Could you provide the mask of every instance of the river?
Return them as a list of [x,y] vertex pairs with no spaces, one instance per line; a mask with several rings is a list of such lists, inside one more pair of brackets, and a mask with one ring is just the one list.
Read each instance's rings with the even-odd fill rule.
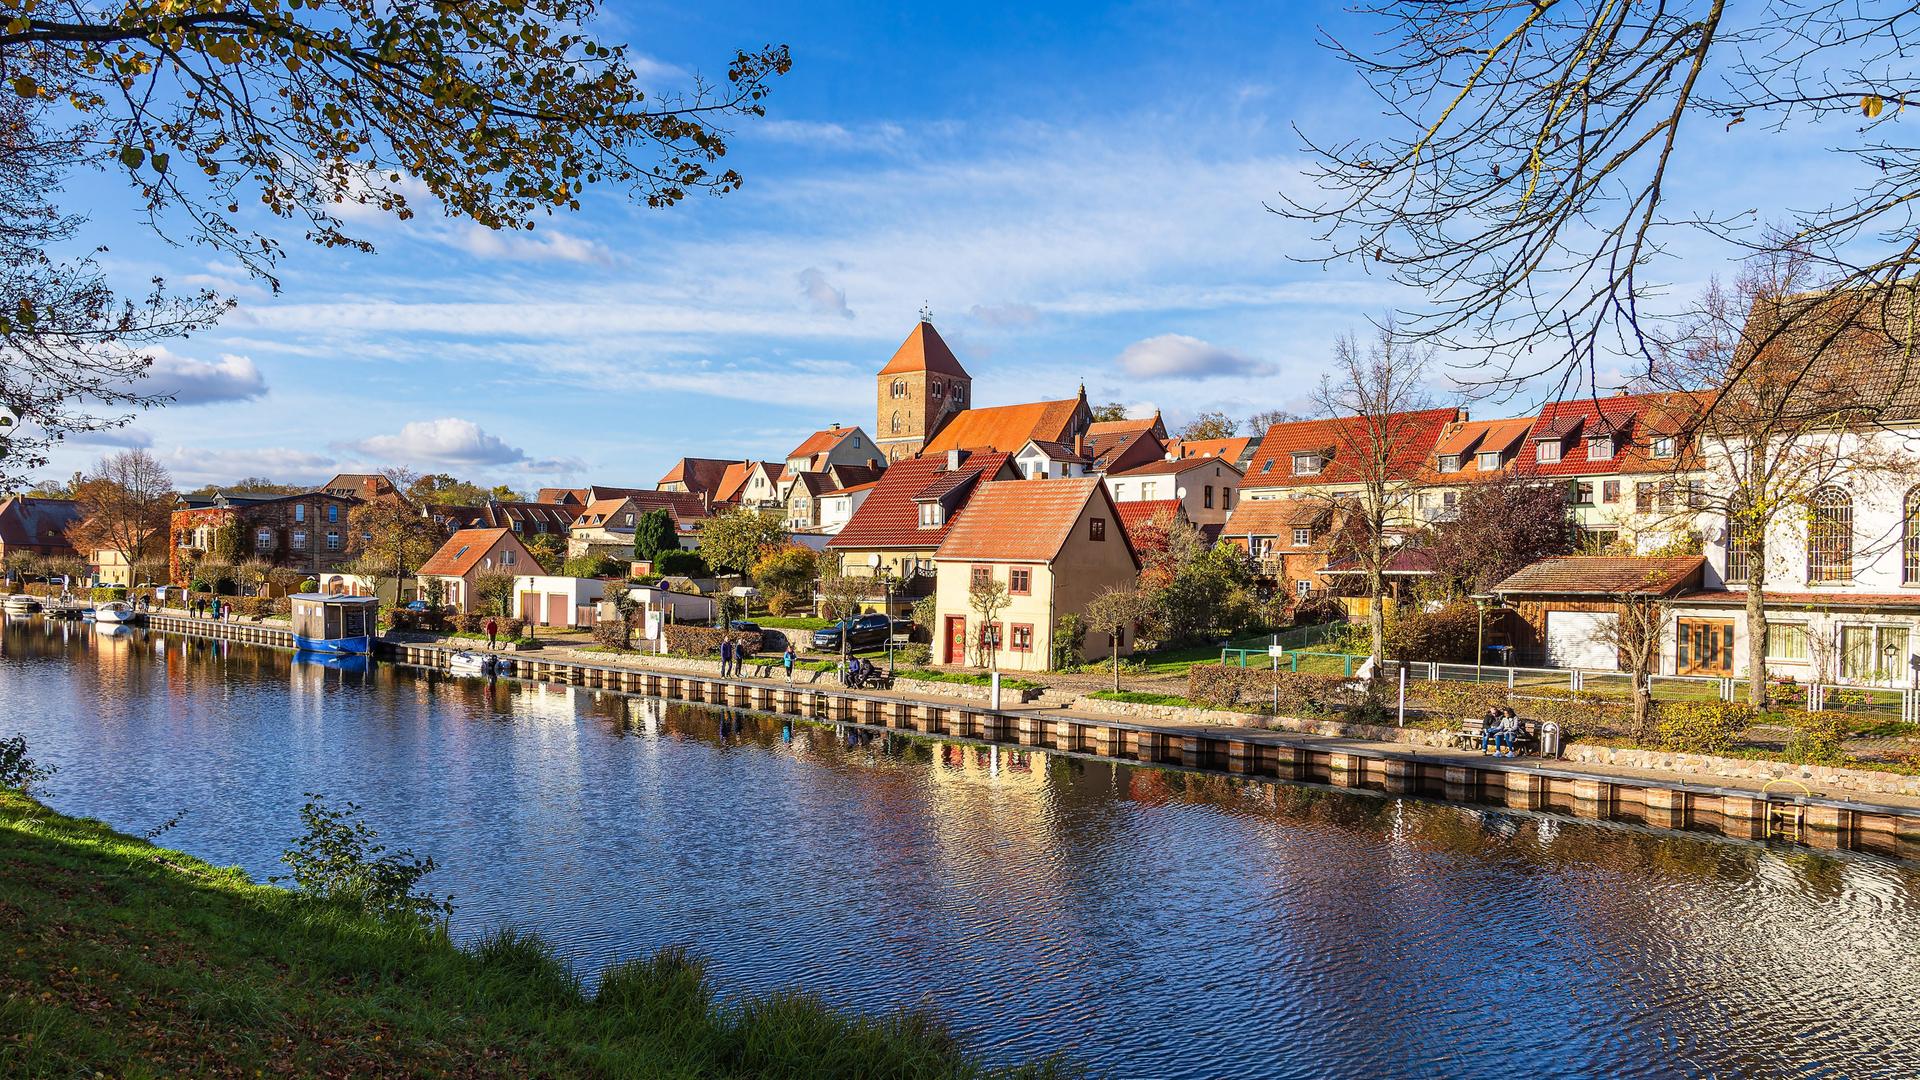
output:
[[1104,1075],[1170,1077],[1772,1074],[1905,1077],[1920,1074],[1920,997],[1912,986],[1920,933],[1920,867],[1871,856],[1826,854],[1541,816],[840,729],[577,688],[453,679],[377,663],[362,673],[311,665],[267,649],[9,617],[0,647],[0,736],[23,731],[39,759],[59,766],[49,803],[139,835],[184,811],[160,842],[265,879],[294,834],[304,791],[359,801],[383,840],[438,860],[428,886],[454,896],[456,936],[510,923],[539,931],[584,972],[673,943],[706,955],[722,992],[800,987],[863,1010],[924,1002],[995,1061],[1064,1051]]

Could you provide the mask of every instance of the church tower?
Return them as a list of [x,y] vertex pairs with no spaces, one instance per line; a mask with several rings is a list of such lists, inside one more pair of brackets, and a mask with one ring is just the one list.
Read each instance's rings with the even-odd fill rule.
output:
[[923,312],[920,321],[878,375],[875,441],[890,463],[917,456],[950,416],[970,406],[972,380]]

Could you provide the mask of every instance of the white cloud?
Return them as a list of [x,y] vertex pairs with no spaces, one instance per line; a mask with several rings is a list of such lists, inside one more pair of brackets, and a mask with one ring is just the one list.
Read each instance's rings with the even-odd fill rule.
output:
[[610,250],[598,241],[584,239],[556,230],[495,230],[468,222],[454,230],[452,241],[458,247],[479,258],[530,261],[555,261],[603,265],[612,265],[613,259]]
[[906,134],[904,127],[894,123],[878,123],[850,128],[839,123],[798,120],[763,119],[745,127],[743,133],[748,137],[795,145],[838,150],[896,148],[904,142]]
[[241,448],[209,448],[177,446],[159,455],[178,485],[189,488],[209,483],[226,484],[248,476],[263,476],[281,483],[314,484],[322,482],[334,473],[335,459],[328,455],[281,447]]
[[129,427],[117,427],[94,431],[69,434],[64,441],[70,445],[121,448],[149,448],[154,445],[154,438],[147,432]]
[[1034,325],[1040,318],[1040,312],[1031,305],[1020,303],[1008,303],[997,305],[973,305],[968,313],[971,318],[993,328],[1020,328]]
[[222,354],[213,362],[180,356],[163,347],[142,350],[154,360],[138,389],[143,393],[169,396],[175,405],[198,405],[218,402],[251,400],[264,396],[268,389],[264,377],[250,357],[229,353]]
[[847,306],[845,291],[834,287],[828,280],[823,272],[817,268],[809,267],[797,275],[801,291],[814,311],[839,316],[846,319],[853,319],[856,314]]
[[518,464],[528,461],[524,451],[485,431],[471,420],[448,417],[434,420],[408,422],[397,434],[373,436],[347,446],[379,460],[408,465],[419,463],[452,466],[492,466]]
[[1116,362],[1128,375],[1145,379],[1177,377],[1188,378],[1206,378],[1225,375],[1263,375],[1272,373],[1272,366],[1190,336],[1177,334],[1163,334],[1134,343],[1121,352]]

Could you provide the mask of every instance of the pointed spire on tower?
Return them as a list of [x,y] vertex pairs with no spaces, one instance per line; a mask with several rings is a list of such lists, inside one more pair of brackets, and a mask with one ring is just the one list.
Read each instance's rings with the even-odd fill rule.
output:
[[931,324],[932,320],[930,305],[924,301],[919,313],[919,319],[921,323]]

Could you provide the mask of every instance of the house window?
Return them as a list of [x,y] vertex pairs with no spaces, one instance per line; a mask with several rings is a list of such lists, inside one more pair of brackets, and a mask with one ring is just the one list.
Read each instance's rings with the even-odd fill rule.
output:
[[1141,485],[1141,497],[1142,501],[1150,501],[1156,498],[1157,492],[1157,484],[1154,482],[1147,482],[1143,481]]
[[922,528],[938,527],[944,523],[944,506],[936,501],[920,503],[919,523]]
[[296,504],[294,508],[294,520],[298,523],[304,523],[306,519],[306,512],[307,508],[305,504]]
[[339,506],[330,504],[327,508],[327,519],[329,524],[333,524],[338,523],[339,517]]
[[1501,468],[1503,455],[1500,451],[1482,452],[1477,455],[1477,467],[1483,471],[1495,471]]
[[1578,481],[1574,484],[1573,499],[1574,505],[1592,505],[1594,492],[1594,484],[1590,481]]
[[895,379],[890,386],[890,391],[891,397],[898,399],[907,396],[907,388],[904,379]]
[[274,545],[272,529],[262,528],[257,531],[256,538],[256,551],[263,552],[271,550]]
[[1228,510],[1232,510],[1234,489],[1222,486],[1222,508]]
[[1848,625],[1841,629],[1841,676],[1850,680],[1881,682],[1906,678],[1908,665],[1909,628],[1905,626],[1882,626]]
[[515,565],[516,559],[516,554],[512,549],[502,550],[500,557],[500,564],[502,567]]
[[1440,456],[1438,464],[1439,472],[1448,473],[1460,471],[1462,459],[1460,455],[1449,454]]
[[1618,503],[1621,498],[1621,482],[1617,480],[1607,480],[1602,482],[1602,502],[1610,504]]
[[1014,595],[1031,595],[1031,569],[1027,567],[1015,567],[1010,569],[1009,576],[1009,594]]
[[1011,627],[1010,650],[1014,652],[1031,652],[1033,648],[1033,627],[1029,624],[1013,624]]
[[1674,457],[1676,442],[1673,436],[1663,436],[1652,439],[1650,453],[1653,458],[1668,459]]
[[1203,507],[1211,510],[1214,506],[1214,489],[1212,485],[1205,485],[1203,490],[1204,494]]
[[1311,538],[1311,529],[1307,527],[1297,527],[1292,530],[1292,541],[1294,547],[1304,547],[1310,544]]
[[1648,513],[1653,511],[1658,484],[1651,482],[1638,482],[1635,486],[1635,508],[1637,512]]
[[1292,454],[1293,468],[1293,475],[1299,476],[1318,475],[1323,469],[1323,459],[1321,454],[1313,452]]
[[1542,463],[1558,463],[1562,457],[1562,445],[1558,440],[1540,441],[1536,446],[1536,459]]
[[1902,584],[1920,584],[1920,486],[1907,492],[1904,507],[1902,546],[1903,557]]
[[1089,529],[1088,536],[1090,541],[1104,541],[1106,537],[1106,520],[1101,517],[1091,517],[1089,521]]
[[1311,584],[1309,580],[1303,578],[1296,581],[1295,586],[1296,595],[1303,599],[1309,596],[1311,589]]
[[339,551],[342,547],[342,539],[340,533],[336,530],[329,530],[326,535],[326,549],[329,551]]
[[307,546],[307,534],[305,530],[296,529],[291,532],[290,548],[296,550],[304,550]]
[[1815,491],[1810,500],[1808,515],[1808,561],[1807,580],[1811,583],[1830,583],[1849,581],[1852,576],[1852,542],[1853,508],[1851,496],[1843,490],[1830,487]]
[[636,521],[634,513],[629,512],[624,515],[624,524],[630,527],[635,525]]
[[1805,624],[1787,623],[1770,623],[1767,630],[1766,643],[1766,659],[1794,662],[1806,662],[1809,658],[1808,629]]
[[972,566],[970,576],[970,588],[977,589],[989,585],[993,579],[992,568],[987,566]]
[[1736,498],[1730,506],[1727,523],[1727,553],[1725,579],[1729,583],[1744,583],[1751,579],[1753,558],[1755,553],[1753,522],[1743,499]]
[[955,405],[963,405],[966,397],[966,387],[956,384],[953,388],[952,400]]
[[537,534],[544,534],[546,531],[546,524],[544,520],[536,520],[534,524],[535,532]]
[[510,521],[511,528],[516,534],[523,533],[523,522],[519,519],[515,518]]
[[1588,454],[1590,460],[1608,460],[1614,456],[1614,438],[1610,435],[1599,435],[1589,439]]

